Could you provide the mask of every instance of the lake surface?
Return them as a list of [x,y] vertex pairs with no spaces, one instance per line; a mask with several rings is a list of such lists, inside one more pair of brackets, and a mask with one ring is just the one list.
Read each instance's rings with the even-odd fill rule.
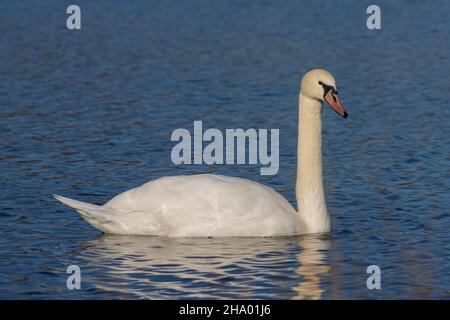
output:
[[[69,32],[65,26],[67,1],[26,1],[1,3],[0,18],[0,299],[179,299],[183,298],[352,299],[449,299],[450,157],[450,59],[450,7],[446,1],[377,1],[382,10],[382,30],[370,31],[366,27],[368,1],[154,1],[76,1],[82,12],[82,30]],[[309,69],[319,66],[330,70],[336,78],[341,97],[350,117],[344,120],[324,106],[323,162],[328,209],[332,217],[332,232],[328,235],[274,238],[222,239],[181,239],[104,235],[86,223],[76,212],[52,199],[51,194],[56,193],[93,203],[103,203],[116,194],[161,176],[206,172],[249,178],[275,188],[295,206],[295,183],[299,78]],[[193,129],[193,120],[202,120],[204,128],[280,128],[280,170],[276,176],[260,176],[258,165],[174,165],[171,161],[171,132],[177,128]],[[381,270],[381,290],[367,290],[367,266],[378,265]],[[67,290],[68,265],[79,265],[82,277],[80,290]]]

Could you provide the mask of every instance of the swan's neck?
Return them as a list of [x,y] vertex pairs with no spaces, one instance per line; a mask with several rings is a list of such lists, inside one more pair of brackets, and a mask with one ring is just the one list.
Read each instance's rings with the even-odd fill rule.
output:
[[327,211],[323,186],[322,163],[321,140],[322,127],[321,114],[322,106],[320,101],[304,96],[300,91],[299,100],[299,125],[297,179],[296,190],[297,204],[300,217],[303,221],[308,232],[313,233],[326,232],[330,231],[330,218]]

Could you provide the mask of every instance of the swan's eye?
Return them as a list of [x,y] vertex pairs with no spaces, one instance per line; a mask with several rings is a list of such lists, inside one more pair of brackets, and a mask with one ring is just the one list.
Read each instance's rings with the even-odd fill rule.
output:
[[326,84],[321,81],[317,82],[323,87],[324,91],[324,95],[325,95],[330,91],[331,91],[336,94],[337,94],[337,93],[336,89],[332,86]]

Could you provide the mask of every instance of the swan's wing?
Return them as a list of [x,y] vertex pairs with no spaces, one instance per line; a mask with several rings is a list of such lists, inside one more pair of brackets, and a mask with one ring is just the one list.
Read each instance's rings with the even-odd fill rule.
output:
[[294,234],[298,233],[298,218],[295,211],[285,198],[270,188],[254,182],[244,179],[205,174],[204,175],[164,177],[123,193],[110,200],[104,207],[125,213],[120,218],[120,223],[126,231],[133,230],[132,234],[148,234],[178,236],[248,236]]

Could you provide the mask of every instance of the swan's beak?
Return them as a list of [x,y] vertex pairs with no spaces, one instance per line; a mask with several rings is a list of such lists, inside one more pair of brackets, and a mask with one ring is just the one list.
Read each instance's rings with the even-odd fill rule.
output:
[[334,111],[344,118],[346,118],[348,115],[341,103],[339,99],[337,94],[336,94],[331,90],[330,90],[325,94],[324,99],[330,106]]

